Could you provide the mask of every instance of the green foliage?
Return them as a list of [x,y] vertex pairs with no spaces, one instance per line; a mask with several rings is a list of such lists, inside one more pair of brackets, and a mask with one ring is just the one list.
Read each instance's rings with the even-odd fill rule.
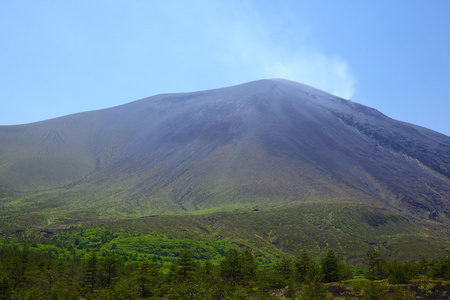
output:
[[11,297],[11,295],[13,288],[11,281],[6,277],[2,277],[4,278],[0,281],[0,299],[4,300],[12,298]]
[[428,272],[430,267],[430,263],[428,259],[424,256],[422,255],[420,258],[419,262],[417,264],[417,270],[418,274],[422,275],[426,275]]
[[[392,284],[405,284],[412,278],[419,275],[420,262],[386,262],[389,283],[360,278],[347,282],[328,284],[323,283],[337,274],[343,279],[345,272],[343,261],[331,249],[318,263],[305,252],[293,261],[287,257],[282,257],[270,267],[261,264],[259,268],[251,251],[239,251],[235,248],[229,249],[222,258],[220,265],[215,265],[208,260],[201,263],[193,258],[193,254],[189,248],[178,249],[180,255],[171,262],[153,262],[145,259],[138,262],[125,261],[125,256],[112,251],[103,252],[98,248],[87,248],[82,257],[73,249],[73,256],[65,257],[65,251],[47,251],[36,242],[31,243],[11,241],[7,236],[4,241],[9,241],[0,247],[0,299],[80,299],[140,299],[144,298],[163,299],[270,299],[274,289],[282,289],[285,297],[299,297],[299,299],[327,299],[331,297],[331,286],[346,285],[353,288],[350,294],[365,299],[409,299],[415,291],[396,287]],[[421,295],[445,297],[445,287],[441,283],[420,281],[414,288]],[[442,270],[448,259],[447,256],[432,268]],[[293,281],[303,278],[301,286]],[[139,237],[138,233],[127,233]]]
[[139,265],[135,273],[135,280],[138,284],[139,288],[139,293],[141,297],[145,297],[152,296],[152,292],[151,291],[153,287],[158,285],[160,280],[160,266],[154,264],[150,264],[147,260],[143,260]]
[[296,288],[292,285],[291,285],[287,286],[287,287],[285,291],[284,296],[290,299],[296,298],[297,296],[297,292]]
[[273,284],[277,287],[283,287],[287,286],[292,285],[294,276],[294,271],[293,262],[289,259],[283,256],[274,266],[274,270],[275,276],[272,280],[274,281]]
[[432,278],[439,279],[443,279],[450,280],[450,254],[447,255],[447,256],[441,259],[431,268],[430,275]]
[[386,295],[383,294],[386,292],[387,288],[384,284],[379,284],[373,281],[370,281],[363,285],[362,295],[362,299],[367,300],[379,300],[386,299]]
[[377,248],[374,247],[370,249],[370,250],[364,258],[364,263],[367,267],[366,277],[372,280],[377,279],[381,279],[380,271],[381,263],[380,254]]
[[[424,225],[418,225],[390,211],[369,205],[349,202],[329,201],[321,198],[321,202],[299,202],[277,207],[263,206],[256,211],[250,206],[242,204],[221,212],[203,210],[175,215],[163,215],[125,220],[115,218],[105,221],[106,225],[72,227],[62,231],[48,228],[66,227],[73,224],[97,222],[96,215],[83,215],[59,219],[49,218],[38,224],[36,228],[51,231],[58,234],[49,234],[42,243],[38,242],[36,247],[44,247],[58,255],[70,256],[69,243],[77,253],[83,257],[85,249],[97,249],[101,252],[113,251],[127,256],[127,261],[139,261],[143,259],[169,261],[178,257],[181,249],[188,248],[192,250],[194,260],[211,260],[214,264],[218,264],[224,252],[228,250],[231,240],[241,247],[254,249],[255,258],[262,263],[271,264],[286,252],[290,255],[299,256],[303,250],[318,258],[326,254],[326,249],[332,248],[346,257],[353,264],[359,264],[369,249],[367,242],[377,245],[380,252],[390,251],[391,258],[401,261],[419,259],[421,255],[427,255],[432,261],[443,256],[450,245],[449,239],[439,234],[433,234],[432,228],[426,230],[427,234],[423,234]],[[21,208],[15,213],[8,210],[4,215],[9,215],[8,220],[0,216],[0,226],[3,232],[14,232],[18,229],[35,227],[34,217]],[[79,202],[75,198],[73,203]]]
[[194,264],[192,257],[192,253],[187,249],[183,249],[178,259],[179,273],[180,275],[182,280],[186,280],[190,278],[195,269]]
[[[363,248],[352,247],[331,236],[340,234],[329,226],[343,228],[348,220],[340,219],[329,213],[327,206],[319,208],[305,204],[299,207],[305,210],[277,209],[271,215],[263,211],[232,214],[222,213],[193,216],[165,216],[90,226],[69,227],[63,230],[39,233],[28,230],[6,235],[0,238],[0,297],[29,298],[41,292],[43,298],[59,297],[69,299],[77,295],[86,299],[106,299],[169,298],[175,299],[188,295],[193,299],[234,299],[249,297],[266,298],[276,289],[289,287],[283,292],[288,295],[311,299],[330,296],[323,282],[343,280],[351,276],[351,267],[335,253],[342,253],[347,257],[357,257]],[[381,255],[392,258],[385,246],[379,246],[374,250],[365,253],[366,275],[373,274],[373,279],[386,279],[393,284],[409,282],[413,278],[427,272],[430,258],[421,257],[417,262],[392,263]],[[450,259],[446,257],[433,266],[430,273],[435,278],[445,278]],[[378,282],[374,287],[363,282],[359,291],[367,297],[377,297]],[[317,234],[324,241],[313,244],[305,240],[309,234]],[[319,224],[332,234],[322,237],[316,226],[309,226],[308,222]],[[386,229],[379,241],[392,237]],[[398,237],[396,229],[392,229],[398,241],[407,237]],[[238,249],[253,249],[252,252]],[[333,208],[346,209],[338,205]],[[404,254],[396,249],[399,256]],[[380,293],[387,296],[383,289]],[[398,291],[398,297],[404,295]],[[381,224],[377,230],[385,226]]]
[[247,285],[253,280],[256,278],[258,266],[255,260],[253,255],[249,250],[245,250],[240,256],[240,264],[242,280],[241,283],[245,285]]
[[117,254],[112,252],[108,252],[106,256],[106,257],[103,258],[101,266],[102,271],[102,285],[106,286],[108,287],[112,285],[118,276],[119,274],[119,270],[121,266],[122,262],[120,256]]
[[238,252],[234,249],[230,249],[225,255],[224,259],[221,263],[221,276],[225,279],[233,283],[239,283],[240,280],[242,280],[241,267],[241,263],[240,258]]
[[393,263],[389,263],[389,274],[388,279],[389,283],[394,284],[406,284],[410,283],[411,279],[415,277],[418,274],[416,265],[410,262],[391,262]]
[[350,275],[347,268],[345,263],[339,258],[331,248],[327,253],[325,257],[321,259],[320,263],[323,275],[323,281],[327,283],[328,282],[336,282],[345,279],[347,279]]
[[305,300],[317,300],[328,299],[330,298],[328,294],[327,293],[326,287],[322,282],[322,278],[321,274],[317,273],[310,277],[308,284],[305,286],[300,299]]
[[230,249],[225,255],[225,257],[221,263],[221,277],[230,282],[237,285],[241,284],[246,285],[252,280],[256,278],[257,265],[252,254],[248,250],[241,254],[240,255],[236,249]]
[[312,278],[316,276],[316,273],[318,273],[318,267],[314,261],[312,259],[306,252],[307,251],[303,251],[300,256],[295,262],[296,278],[299,283],[304,283],[309,282]]
[[98,263],[98,259],[97,252],[93,251],[87,255],[85,263],[85,279],[86,285],[90,290],[92,294],[97,284],[99,268]]

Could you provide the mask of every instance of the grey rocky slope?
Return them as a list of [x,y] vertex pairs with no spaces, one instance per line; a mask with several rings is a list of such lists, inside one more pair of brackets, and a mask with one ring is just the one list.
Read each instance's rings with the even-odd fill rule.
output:
[[77,114],[26,125],[0,127],[0,195],[3,204],[30,207],[48,212],[98,210],[99,216],[118,215],[147,215],[208,209],[219,210],[245,206],[252,207],[267,207],[302,201],[351,201],[371,203],[414,218],[448,219],[450,215],[450,138],[431,130],[394,120],[373,109],[295,82],[279,79],[256,81],[232,87],[191,93],[157,95],[113,108]]

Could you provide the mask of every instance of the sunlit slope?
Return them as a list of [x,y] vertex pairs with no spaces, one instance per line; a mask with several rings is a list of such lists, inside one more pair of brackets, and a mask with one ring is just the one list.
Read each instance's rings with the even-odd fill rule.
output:
[[109,109],[73,115],[29,125],[0,127],[0,189],[3,206],[11,211],[32,210],[56,218],[109,218],[202,211],[219,211],[239,207],[262,208],[306,201],[324,201],[369,203],[399,213],[421,218],[444,219],[449,218],[450,178],[450,138],[430,130],[393,120],[371,108],[341,99],[316,89],[286,80],[261,80],[233,87],[192,93],[159,95]]
[[2,187],[12,190],[30,190],[55,187],[78,180],[96,170],[95,137],[91,134],[92,120],[81,115],[77,115],[28,125],[0,127],[0,178]]

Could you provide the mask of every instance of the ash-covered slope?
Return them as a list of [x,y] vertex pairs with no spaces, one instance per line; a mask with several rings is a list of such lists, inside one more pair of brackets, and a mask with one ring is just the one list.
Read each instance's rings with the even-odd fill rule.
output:
[[74,211],[99,210],[99,216],[118,215],[144,215],[204,209],[224,209],[245,205],[252,207],[274,206],[297,201],[348,201],[367,202],[416,217],[450,218],[450,138],[430,130],[390,119],[374,109],[336,97],[316,89],[287,80],[275,79],[257,81],[227,88],[191,93],[158,95],[113,108],[73,115],[28,125],[0,127],[0,192],[3,196],[3,202],[26,206],[31,204],[35,209]]

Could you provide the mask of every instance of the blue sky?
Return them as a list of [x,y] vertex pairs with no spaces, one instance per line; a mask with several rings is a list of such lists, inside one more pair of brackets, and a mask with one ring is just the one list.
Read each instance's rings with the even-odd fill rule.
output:
[[160,93],[185,92],[224,87],[264,78],[285,78],[311,85],[342,97],[377,109],[390,117],[429,128],[450,136],[450,11],[450,1],[373,1],[229,0],[151,1],[77,0],[69,1],[1,0],[0,8],[0,126],[33,122],[79,112],[115,106]]

